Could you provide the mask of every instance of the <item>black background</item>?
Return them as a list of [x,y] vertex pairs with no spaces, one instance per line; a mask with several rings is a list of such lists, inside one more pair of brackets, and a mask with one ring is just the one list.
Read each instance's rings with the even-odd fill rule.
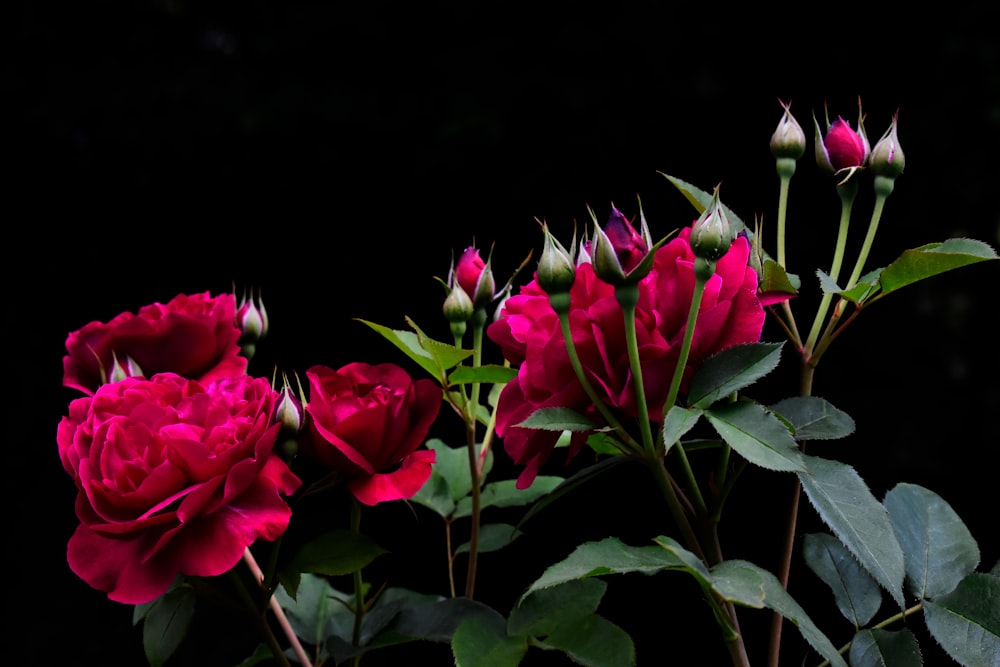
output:
[[[693,210],[657,171],[675,175],[707,190],[722,182],[722,199],[746,221],[774,222],[778,185],[767,143],[786,99],[807,133],[810,147],[793,181],[788,237],[790,268],[804,277],[798,312],[809,313],[816,302],[812,271],[830,263],[840,203],[812,159],[812,113],[842,115],[854,125],[860,95],[873,144],[899,109],[899,136],[908,163],[885,212],[869,265],[882,266],[904,249],[957,236],[1000,242],[996,157],[1000,144],[1000,64],[993,11],[952,4],[923,29],[917,18],[847,6],[800,18],[786,8],[720,10],[702,3],[625,2],[611,6],[558,3],[518,10],[502,3],[424,3],[218,2],[18,2],[3,80],[12,120],[3,125],[8,170],[3,312],[14,456],[8,468],[6,654],[14,664],[142,664],[140,634],[130,626],[131,607],[112,603],[70,573],[64,548],[75,524],[72,484],[61,469],[55,447],[55,427],[74,395],[61,387],[62,344],[70,330],[183,293],[261,288],[273,328],[251,370],[258,374],[359,361],[407,361],[355,317],[403,329],[408,315],[434,337],[449,338],[439,306],[451,256],[471,243],[490,248],[499,281],[542,244],[537,217],[568,243],[575,221],[589,225],[588,204],[603,218],[612,203],[634,216],[639,195],[655,237],[691,222]],[[998,371],[996,327],[998,264],[968,267],[907,289],[865,314],[831,350],[818,369],[814,391],[856,418],[857,434],[816,452],[855,465],[878,498],[900,480],[924,485],[946,497],[979,540],[985,570],[1000,557],[995,525]],[[632,543],[647,541],[658,498],[635,469],[564,503],[509,551],[483,555],[480,597],[503,611],[543,568],[584,540],[615,534]],[[701,664],[723,664],[707,612],[683,577],[629,575],[611,580],[603,610],[636,638],[640,665],[655,663],[658,650],[687,654],[690,638],[709,626]],[[430,592],[446,591],[438,522],[397,504],[373,511],[366,523],[393,552],[384,566],[404,585]],[[728,553],[772,568],[789,478],[763,474],[746,482],[724,527],[735,541]],[[234,639],[207,629],[177,664],[225,664]],[[872,203],[862,189],[844,265],[852,267]],[[760,390],[774,398],[795,393],[793,360]],[[810,612],[832,606],[821,589],[805,605]],[[804,505],[803,527],[822,529]],[[769,322],[764,339],[781,340],[781,332]],[[840,623],[835,639],[846,642],[851,630]],[[498,451],[498,471],[514,474]],[[450,664],[446,650],[426,660]]]

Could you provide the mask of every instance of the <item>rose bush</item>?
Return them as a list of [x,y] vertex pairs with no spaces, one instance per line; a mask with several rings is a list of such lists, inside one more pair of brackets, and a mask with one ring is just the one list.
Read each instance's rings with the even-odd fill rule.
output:
[[57,440],[61,463],[77,485],[76,515],[81,522],[68,543],[68,561],[72,570],[94,588],[107,592],[110,599],[135,604],[149,602],[165,592],[178,574],[212,576],[226,572],[239,561],[245,549],[257,539],[274,540],[285,531],[292,513],[282,497],[293,494],[301,482],[272,451],[280,425],[274,418],[277,395],[266,380],[240,376],[205,385],[168,372],[147,379],[135,377],[100,386],[94,395],[73,400],[58,427]]
[[150,377],[161,372],[173,372],[187,378],[208,382],[216,379],[246,373],[248,359],[240,354],[239,342],[242,331],[237,327],[235,295],[226,293],[213,297],[208,292],[197,294],[180,294],[165,304],[156,303],[142,307],[137,313],[125,312],[105,323],[94,321],[69,334],[66,341],[67,354],[63,358],[63,385],[91,395],[117,371],[121,375],[143,375]]
[[[568,407],[599,422],[601,417],[574,374],[557,316],[547,295],[535,279],[522,287],[518,293],[507,299],[497,321],[489,326],[487,336],[501,347],[504,357],[519,369],[516,378],[503,389],[497,407],[497,432],[515,463],[526,466],[517,480],[519,487],[528,487],[552,452],[559,435],[558,431],[530,429],[516,426],[539,408]],[[660,421],[686,326],[694,285],[694,254],[689,243],[691,226],[657,249],[651,271],[640,282],[636,318],[639,354],[650,420]],[[598,278],[589,262],[579,264],[570,293],[570,323],[572,335],[584,371],[604,402],[630,416],[637,416],[622,313],[612,285]],[[751,248],[745,236],[739,236],[718,263],[716,271],[706,286],[681,387],[683,392],[693,371],[709,356],[734,344],[758,342],[766,315],[757,295],[758,276],[748,264]],[[574,431],[567,457],[573,458],[588,434]]]
[[356,361],[337,370],[315,365],[306,372],[309,388],[309,401],[305,408],[309,418],[308,437],[301,438],[302,452],[325,467],[346,477],[349,490],[362,504],[373,505],[384,501],[411,498],[430,477],[436,455],[433,450],[418,450],[439,412],[442,401],[442,391],[432,380],[424,379],[414,381],[404,369],[392,363],[373,365]]

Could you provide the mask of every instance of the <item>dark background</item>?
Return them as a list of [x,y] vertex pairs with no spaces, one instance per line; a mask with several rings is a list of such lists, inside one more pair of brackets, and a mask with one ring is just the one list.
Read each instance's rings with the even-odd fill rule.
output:
[[[631,218],[639,195],[655,237],[691,222],[694,212],[657,170],[710,190],[721,181],[723,200],[745,220],[774,221],[778,184],[767,142],[788,99],[810,142],[793,182],[788,236],[790,269],[803,275],[800,326],[808,329],[816,291],[811,272],[830,263],[840,207],[832,186],[812,161],[812,113],[842,115],[854,125],[861,96],[873,145],[899,109],[899,136],[908,164],[885,211],[869,266],[883,266],[904,249],[957,236],[1000,242],[1000,209],[995,200],[1000,144],[1000,60],[994,11],[950,4],[923,29],[917,18],[850,6],[799,19],[788,8],[720,10],[702,3],[625,2],[589,8],[566,2],[515,10],[507,4],[463,3],[163,2],[16,3],[5,65],[7,193],[3,326],[15,434],[8,442],[8,608],[5,653],[16,664],[142,664],[140,634],[130,626],[131,607],[112,603],[70,573],[64,547],[75,525],[72,484],[59,466],[55,428],[73,395],[61,387],[62,344],[70,330],[183,293],[261,288],[273,327],[252,372],[406,360],[354,317],[403,329],[408,315],[434,337],[449,338],[439,311],[450,258],[471,243],[490,248],[500,282],[541,242],[538,217],[568,244],[575,220],[589,226],[588,205],[603,219],[612,201]],[[995,521],[998,384],[996,262],[966,268],[909,288],[863,315],[820,364],[814,390],[857,420],[857,434],[816,452],[855,465],[878,498],[900,480],[925,485],[948,499],[978,539],[986,570],[1000,557]],[[582,541],[614,534],[636,544],[649,540],[649,508],[659,502],[640,470],[616,473],[601,488],[565,501],[508,551],[483,556],[479,591],[503,612],[543,568]],[[684,652],[687,639],[709,627],[702,664],[725,664],[706,612],[683,576],[628,576],[612,579],[602,611],[634,635],[642,666],[660,651]],[[437,522],[400,504],[373,512],[367,524],[394,553],[385,561],[404,585],[430,592],[445,592]],[[734,538],[728,554],[772,567],[789,478],[765,474],[747,480],[724,527]],[[226,664],[233,639],[208,629],[178,664]],[[844,271],[850,272],[871,208],[871,197],[861,188]],[[777,398],[796,391],[791,355],[786,369],[760,388]],[[827,590],[805,598],[808,612],[831,607]],[[803,528],[822,529],[804,505]],[[769,322],[764,339],[781,341],[781,332]],[[425,664],[450,664],[445,650]],[[840,623],[835,640],[846,641],[851,630]],[[498,471],[514,474],[498,451]]]

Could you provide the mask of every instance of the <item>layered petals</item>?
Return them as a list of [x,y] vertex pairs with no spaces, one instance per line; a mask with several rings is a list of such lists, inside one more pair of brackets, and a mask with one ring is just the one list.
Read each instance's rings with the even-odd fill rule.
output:
[[70,568],[93,587],[106,592],[112,600],[133,604],[149,602],[167,590],[177,575],[215,576],[230,570],[240,559],[244,550],[259,538],[273,541],[286,530],[291,513],[283,497],[296,492],[301,482],[272,451],[280,425],[274,420],[276,395],[266,380],[242,376],[205,385],[166,372],[150,379],[130,378],[100,386],[94,395],[73,401],[57,432],[60,460],[78,488],[76,514],[81,523],[69,541],[67,555]]
[[117,378],[124,362],[133,370],[125,375],[141,374],[148,378],[162,372],[169,372],[206,383],[220,378],[246,374],[247,358],[240,355],[241,331],[236,322],[236,304],[234,294],[225,294],[214,297],[206,292],[192,295],[181,294],[165,304],[157,303],[145,306],[136,313],[124,312],[106,323],[93,321],[68,336],[65,345],[67,352],[63,359],[63,384],[92,396],[99,386]]
[[417,452],[439,412],[442,401],[442,391],[432,380],[424,379],[415,381],[400,367],[394,364],[371,365],[362,363],[353,363],[336,370],[322,366],[314,366],[307,371],[310,395],[306,410],[310,417],[310,436],[302,441],[303,452],[322,465],[347,477],[349,488],[360,502],[371,505],[386,501],[412,497],[430,476],[435,454],[432,449]]

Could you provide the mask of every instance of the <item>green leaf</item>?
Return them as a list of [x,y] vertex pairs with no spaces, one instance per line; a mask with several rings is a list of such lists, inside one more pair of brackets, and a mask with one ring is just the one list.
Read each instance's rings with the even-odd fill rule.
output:
[[865,300],[878,291],[878,285],[877,281],[882,269],[878,268],[861,276],[853,287],[848,290],[842,290],[827,274],[817,269],[821,289],[824,293],[839,296],[855,304]]
[[435,451],[436,457],[431,476],[421,489],[410,499],[414,502],[429,508],[445,518],[450,517],[456,510],[456,504],[470,493],[472,489],[471,472],[469,466],[469,454],[466,446],[451,448],[440,439],[432,439],[427,442],[427,448]]
[[1000,578],[984,573],[972,573],[962,580],[953,592],[930,601],[924,601],[924,615],[929,632],[947,653],[965,667],[996,667],[1000,662]]
[[595,613],[607,587],[607,583],[598,579],[580,579],[568,581],[559,585],[537,591],[526,597],[512,610],[507,623],[507,632],[512,635],[528,635],[545,637],[560,625],[577,622],[580,618]]
[[910,630],[890,631],[879,629],[861,630],[854,635],[848,655],[852,667],[921,667],[923,664],[916,638]]
[[733,449],[750,462],[766,469],[780,471],[804,471],[805,467],[797,444],[786,426],[772,413],[759,404],[745,400],[704,411],[706,417],[718,433]]
[[406,319],[416,331],[395,330],[360,318],[355,318],[379,333],[398,348],[436,379],[444,379],[446,370],[452,368],[473,355],[473,350],[466,350],[428,338],[411,320]]
[[[676,187],[694,207],[699,215],[705,211],[713,202],[713,194],[705,191],[681,179],[669,175],[662,172],[657,172],[662,175]],[[744,223],[733,211],[723,204],[722,206],[730,220],[732,231],[734,235],[745,229],[748,234],[752,235],[752,230],[749,230]]]
[[[536,501],[558,487],[565,480],[556,476],[537,476],[529,488],[521,489],[516,488],[516,480],[504,480],[487,484],[483,487],[480,497],[480,510],[490,506],[505,507],[524,506]],[[453,518],[471,516],[471,497],[465,497],[460,500],[453,514]]]
[[[485,524],[480,526],[478,553],[484,553],[498,550],[508,545],[523,534],[523,533],[510,524],[497,523],[493,524]],[[468,542],[460,545],[455,552],[456,554],[468,552],[471,548]]]
[[794,274],[788,274],[784,268],[772,259],[765,259],[762,264],[762,276],[759,282],[758,293],[770,295],[797,295],[801,280]]
[[353,603],[353,596],[334,589],[324,577],[305,573],[301,577],[296,597],[292,598],[282,585],[275,590],[275,595],[296,635],[312,646],[322,646],[331,637],[339,637],[348,641],[352,635],[354,615],[350,607]]
[[563,431],[590,431],[595,429],[596,425],[593,421],[569,408],[555,407],[551,408],[541,408],[535,411],[522,422],[515,426],[526,428]]
[[360,640],[360,644],[370,648],[409,641],[414,638],[396,630],[394,625],[402,614],[416,610],[424,609],[445,599],[438,595],[423,593],[400,587],[390,587],[382,591],[373,605],[364,615]]
[[740,560],[726,560],[712,567],[711,573],[714,589],[725,599],[734,603],[756,608],[766,607],[776,612],[797,626],[804,639],[824,658],[835,667],[849,667],[830,640],[822,633],[797,602],[792,598],[773,574],[749,562]]
[[604,575],[636,572],[651,574],[666,569],[685,568],[685,563],[674,555],[657,546],[632,547],[626,545],[616,538],[606,538],[597,542],[588,542],[577,547],[566,559],[547,568],[539,578],[522,594],[521,603],[531,593],[572,580]]
[[756,343],[731,346],[706,359],[692,376],[686,402],[690,407],[707,408],[723,397],[727,397],[753,383],[776,368],[780,360],[781,349],[784,343]]
[[237,665],[237,667],[253,667],[260,664],[273,664],[274,655],[270,647],[263,643],[257,645],[253,653]]
[[815,396],[804,396],[784,399],[771,406],[771,410],[790,422],[795,430],[795,439],[799,441],[838,439],[852,434],[855,430],[855,422],[848,414],[836,408],[826,400]]
[[888,591],[901,610],[905,604],[902,589],[905,573],[903,552],[896,537],[884,506],[876,500],[855,470],[846,464],[817,457],[803,455],[807,470],[798,474],[802,486],[814,509],[840,540],[884,589]]
[[980,241],[964,238],[953,238],[940,243],[929,244],[913,249],[904,251],[902,255],[883,270],[880,277],[881,295],[883,296],[923,279],[972,264],[1000,258],[992,247]]
[[806,563],[815,574],[832,589],[836,604],[842,615],[856,627],[860,627],[868,623],[878,611],[882,599],[881,590],[877,583],[840,541],[831,535],[815,533],[805,535],[803,543],[803,556]]
[[298,573],[304,572],[328,575],[345,575],[361,569],[379,556],[388,552],[367,536],[348,530],[335,530],[324,534],[302,545],[295,553],[290,562],[288,569]]
[[934,598],[951,592],[965,577],[976,569],[980,560],[980,552],[977,544],[967,527],[950,505],[934,492],[916,485],[901,483],[888,492],[883,502],[905,555],[906,581],[909,590],[918,598]]
[[563,651],[574,663],[588,667],[633,667],[636,663],[635,647],[629,635],[618,626],[597,614],[591,614],[580,619],[576,623],[560,625],[546,639],[546,645]]
[[517,369],[506,366],[496,365],[483,365],[478,367],[458,366],[448,377],[449,385],[474,383],[505,384],[517,376]]
[[143,646],[146,657],[151,667],[161,667],[174,653],[186,636],[194,615],[196,599],[195,591],[190,586],[178,586],[157,598],[149,607],[143,621]]
[[458,627],[465,620],[472,617],[479,617],[491,623],[497,621],[503,622],[502,617],[494,610],[481,602],[462,597],[455,598],[442,598],[427,602],[419,602],[402,607],[397,615],[384,633],[372,641],[371,646],[384,646],[393,637],[399,640],[421,640],[441,642],[450,642]]
[[663,436],[667,451],[688,432],[696,425],[702,414],[702,411],[697,409],[688,409],[678,405],[674,405],[668,411],[663,424]]
[[518,667],[528,649],[527,639],[521,636],[511,637],[506,634],[506,620],[498,614],[494,619],[476,615],[460,623],[454,634],[451,645],[456,667]]

